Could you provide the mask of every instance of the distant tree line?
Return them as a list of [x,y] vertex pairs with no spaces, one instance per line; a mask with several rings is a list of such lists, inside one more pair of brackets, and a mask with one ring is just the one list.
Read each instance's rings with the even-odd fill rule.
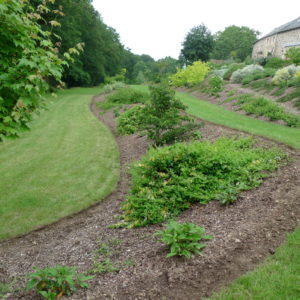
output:
[[202,24],[191,29],[187,34],[183,42],[180,57],[181,65],[189,65],[198,60],[206,61],[210,59],[216,59],[221,60],[232,59],[242,61],[251,56],[253,44],[257,39],[259,32],[255,30],[245,26],[240,27],[233,25],[225,28],[224,31],[220,31],[213,35],[209,29],[203,24]]

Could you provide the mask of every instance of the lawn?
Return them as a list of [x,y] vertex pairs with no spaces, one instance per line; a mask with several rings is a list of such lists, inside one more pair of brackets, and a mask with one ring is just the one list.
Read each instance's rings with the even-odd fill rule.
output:
[[115,141],[111,133],[90,111],[89,106],[92,96],[101,92],[100,88],[86,89],[81,88],[63,91],[49,104],[48,109],[43,111],[31,124],[31,130],[15,140],[3,142],[0,146],[0,166],[1,172],[0,191],[0,240],[10,238],[30,231],[41,226],[55,221],[63,217],[79,211],[102,199],[115,188],[119,175],[119,155]]

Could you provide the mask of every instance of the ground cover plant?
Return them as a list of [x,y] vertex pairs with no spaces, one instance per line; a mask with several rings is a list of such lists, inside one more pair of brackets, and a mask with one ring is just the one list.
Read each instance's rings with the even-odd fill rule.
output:
[[199,243],[200,240],[209,240],[213,237],[209,235],[205,235],[205,229],[192,223],[179,223],[173,220],[172,220],[166,225],[164,230],[159,230],[155,232],[155,235],[159,237],[162,242],[169,246],[170,253],[166,257],[178,256],[182,256],[186,258],[192,258],[193,254],[201,255],[202,250],[207,246],[203,243]]
[[207,203],[212,200],[218,199],[222,204],[228,204],[235,201],[240,191],[247,190],[259,185],[263,178],[267,176],[265,172],[275,170],[286,155],[278,149],[253,148],[254,141],[248,138],[238,140],[223,138],[213,142],[196,142],[189,144],[177,144],[163,148],[151,149],[148,154],[133,166],[131,170],[132,176],[132,187],[126,200],[123,205],[123,224],[130,227],[143,226],[158,223],[178,215],[193,203]]
[[1,171],[0,190],[0,239],[6,239],[32,230],[38,227],[55,221],[67,215],[80,211],[109,194],[115,187],[118,180],[118,171],[119,161],[117,147],[112,135],[107,128],[96,119],[89,110],[89,106],[92,96],[101,92],[99,88],[91,89],[73,89],[60,93],[48,110],[43,112],[30,124],[32,129],[16,140],[3,142],[0,146],[0,167]]
[[140,124],[141,120],[141,115],[143,108],[142,106],[138,105],[127,110],[121,114],[120,115],[117,119],[117,126],[118,134],[121,135],[129,135],[134,133],[138,131],[139,129]]
[[293,103],[295,107],[299,108],[300,110],[300,88],[296,88],[295,90],[291,92],[286,95],[279,98],[278,101],[281,102],[285,102],[290,101],[295,99],[297,100]]
[[76,272],[76,268],[72,268],[67,266],[56,266],[43,269],[34,268],[35,272],[28,275],[29,280],[26,285],[27,290],[34,290],[44,298],[50,300],[58,299],[65,295],[69,296],[73,293],[79,288],[87,288],[89,285],[85,282],[93,278],[92,276],[87,276]]
[[230,101],[235,100],[236,102],[234,104],[247,113],[252,114],[258,116],[263,116],[267,117],[272,121],[276,121],[281,120],[285,122],[287,126],[294,127],[300,127],[300,117],[294,114],[285,112],[285,110],[277,104],[273,102],[273,101],[261,96],[256,96],[249,94],[244,94],[239,96],[235,96],[228,99],[225,101]]
[[270,257],[261,265],[253,271],[242,276],[229,285],[229,287],[213,295],[210,300],[257,299],[289,299],[294,300],[299,299],[300,291],[299,281],[300,265],[300,257],[299,253],[300,241],[300,227],[295,232],[289,235],[287,240],[283,245],[279,247],[274,255]]

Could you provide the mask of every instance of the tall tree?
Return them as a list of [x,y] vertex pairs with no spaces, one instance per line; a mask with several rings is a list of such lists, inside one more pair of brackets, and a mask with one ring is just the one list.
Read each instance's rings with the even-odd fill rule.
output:
[[206,26],[202,23],[201,25],[194,27],[188,32],[182,45],[183,45],[180,56],[181,60],[183,60],[185,64],[191,64],[198,60],[207,61],[209,58],[214,45],[214,41],[213,36]]
[[245,26],[239,27],[234,25],[227,27],[224,31],[216,33],[215,40],[215,48],[213,52],[212,57],[216,59],[226,59],[231,57],[239,59],[243,61],[247,56],[251,55],[252,51],[253,44],[256,40],[259,32],[255,30]]

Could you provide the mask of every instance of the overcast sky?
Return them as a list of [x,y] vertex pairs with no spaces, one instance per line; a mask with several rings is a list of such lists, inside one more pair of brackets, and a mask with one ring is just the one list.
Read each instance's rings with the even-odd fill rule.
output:
[[223,30],[229,25],[246,26],[259,31],[264,35],[273,29],[290,21],[300,16],[300,0],[273,1],[265,0],[252,0],[248,1],[236,0],[217,1],[215,0],[148,0],[94,0],[93,5],[100,13],[104,22],[115,29],[120,34],[121,42],[135,54],[148,54],[156,59],[162,58],[168,56],[178,58],[183,40],[188,31],[193,27],[204,23],[212,33]]

